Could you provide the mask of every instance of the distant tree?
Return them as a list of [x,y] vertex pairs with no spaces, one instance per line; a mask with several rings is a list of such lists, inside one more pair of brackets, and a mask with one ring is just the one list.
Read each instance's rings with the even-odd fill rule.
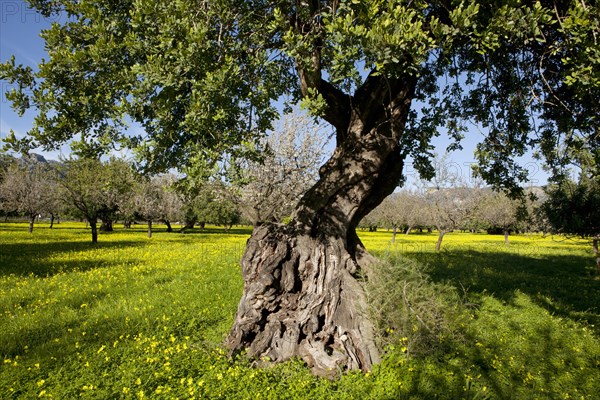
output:
[[215,181],[206,184],[204,189],[196,198],[193,203],[193,210],[198,220],[203,225],[209,223],[223,226],[227,231],[231,226],[240,222],[241,216],[238,206],[229,192],[230,188],[226,186],[223,182]]
[[175,191],[174,186],[176,179],[172,174],[154,176],[150,178],[139,176],[135,185],[133,196],[125,207],[126,213],[132,216],[131,218],[140,217],[145,220],[148,226],[148,237],[151,238],[153,230],[153,222],[158,221],[164,222],[167,226],[167,232],[173,232],[171,221],[179,218],[181,213],[182,203],[179,196]]
[[511,199],[504,193],[487,190],[480,193],[475,209],[475,213],[478,217],[478,220],[484,223],[489,232],[493,232],[497,230],[503,233],[505,245],[509,245],[509,235],[511,230],[515,230],[518,226],[519,222],[525,220],[527,211],[523,209],[524,205],[523,199]]
[[548,185],[546,189],[547,199],[543,205],[543,209],[555,232],[569,234],[579,235],[583,237],[595,236],[600,234],[600,179],[583,174],[577,182],[569,179],[562,180],[561,182]]
[[240,205],[243,215],[256,226],[264,222],[280,222],[286,217],[291,216],[294,207],[301,197],[316,181],[318,177],[318,167],[323,162],[325,139],[321,126],[316,125],[311,117],[297,111],[285,115],[281,123],[261,142],[261,146],[265,148],[265,152],[261,160],[243,160],[237,163],[236,168],[240,176],[238,178],[243,184],[241,191]]
[[172,232],[173,230],[171,223],[181,218],[181,213],[183,205],[181,198],[177,192],[175,185],[177,181],[176,175],[168,174],[160,175],[153,178],[155,182],[159,187],[161,191],[161,199],[159,220],[163,222],[167,227],[167,232]]
[[395,242],[397,231],[402,228],[406,234],[409,234],[412,228],[417,227],[421,227],[427,224],[425,212],[426,210],[424,200],[422,196],[416,192],[406,190],[402,190],[391,195],[382,202],[369,216],[373,220],[377,221],[379,226],[392,228],[392,243]]
[[92,234],[92,242],[96,244],[98,237],[97,223],[99,219],[105,221],[112,221],[121,204],[125,203],[132,194],[132,190],[135,182],[131,165],[124,160],[113,158],[105,162],[98,159],[77,158],[64,161],[62,166],[59,170],[58,181],[63,190],[62,195],[66,203],[73,206],[89,224]]
[[0,149],[0,182],[3,180],[4,174],[8,171],[9,167],[15,163],[16,163],[16,159],[10,155],[3,153]]
[[448,153],[441,156],[436,155],[433,161],[434,172],[433,179],[420,181],[420,185],[423,195],[428,224],[435,227],[438,232],[438,238],[435,249],[439,252],[444,236],[449,232],[467,226],[473,211],[479,188],[469,186],[469,178],[459,166],[448,159]]
[[140,216],[147,222],[148,231],[148,238],[152,237],[153,222],[161,218],[163,214],[162,207],[163,197],[162,199],[163,190],[156,179],[141,177],[139,182],[136,183],[132,200],[136,213]]
[[438,234],[438,239],[435,246],[436,252],[440,250],[443,239],[446,234],[460,228],[464,227],[472,213],[474,206],[474,198],[473,193],[474,189],[462,186],[463,187],[436,188],[432,188],[424,195],[429,224],[436,227]]
[[53,212],[53,208],[56,204],[57,192],[56,182],[52,178],[52,174],[48,171],[46,166],[40,164],[19,166],[15,164],[4,173],[2,182],[0,182],[0,200],[2,203],[2,208],[8,211],[14,211],[26,215],[29,221],[29,233],[33,232],[34,224],[37,217],[41,214],[47,212]]
[[180,204],[178,215],[184,226],[179,231],[184,232],[194,227],[198,222],[203,229],[205,222],[200,220],[197,211],[203,207],[198,204],[207,201],[212,195],[212,189],[211,182],[220,179],[220,171],[217,166],[204,160],[200,160],[192,166],[182,168],[182,176],[172,182],[172,189],[179,199],[174,201]]
[[[0,183],[3,182],[5,175],[9,169],[10,166],[17,162],[16,161],[15,158],[7,154],[3,153],[0,148]],[[2,197],[2,193],[0,193],[0,214],[7,218],[11,211],[6,209]]]
[[559,233],[579,235],[583,237],[593,237],[593,250],[596,257],[597,272],[600,273],[600,261],[598,245],[600,240],[600,177],[594,175],[588,170],[583,170],[577,182],[567,178],[562,179],[558,182],[551,184],[546,187],[547,198],[541,207],[554,231]]
[[529,232],[542,232],[544,235],[551,231],[551,225],[543,209],[543,205],[547,198],[544,188],[534,186],[525,188],[524,187],[523,196],[516,198],[517,202],[515,205],[517,208],[517,222],[514,227],[515,232],[531,233]]

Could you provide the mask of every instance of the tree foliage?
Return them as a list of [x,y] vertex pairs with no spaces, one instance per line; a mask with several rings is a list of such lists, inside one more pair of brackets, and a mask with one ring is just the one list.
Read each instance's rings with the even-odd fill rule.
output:
[[543,205],[543,209],[551,225],[556,232],[570,234],[574,234],[584,236],[594,236],[600,234],[600,184],[597,178],[591,178],[583,173],[578,182],[566,179],[557,184],[550,184],[546,190],[548,197]]
[[[513,159],[533,146],[555,167],[567,162],[580,147],[588,148],[598,159],[598,104],[600,80],[599,5],[578,1],[557,2],[508,0],[491,3],[476,1],[312,1],[304,3],[289,1],[191,1],[157,2],[146,0],[115,2],[104,0],[70,1],[29,0],[43,15],[69,15],[68,23],[56,24],[42,33],[49,55],[37,71],[20,65],[13,58],[2,65],[0,76],[18,86],[8,96],[20,113],[33,106],[40,111],[26,140],[8,139],[16,149],[27,145],[54,148],[80,134],[82,148],[89,153],[98,153],[118,142],[135,147],[147,168],[162,168],[191,163],[199,157],[214,157],[223,152],[246,152],[246,143],[256,141],[278,115],[272,103],[284,93],[292,100],[303,98],[308,107],[337,128],[342,127],[346,104],[379,79],[386,79],[392,87],[397,79],[415,80],[414,97],[425,105],[418,111],[411,111],[402,139],[401,151],[414,157],[418,169],[426,175],[433,173],[428,158],[431,137],[443,126],[458,144],[466,129],[463,120],[471,120],[485,128],[487,135],[478,148],[479,174],[499,185],[512,185],[526,173]],[[144,126],[144,135],[130,137],[122,135],[128,118]]]
[[130,164],[120,159],[112,158],[105,162],[98,159],[78,158],[73,158],[64,161],[58,172],[58,181],[63,190],[63,197],[66,202],[76,209],[79,215],[87,220],[92,230],[92,242],[97,242],[97,225],[98,219],[106,220],[113,219],[121,204],[126,203],[131,195],[135,177]]

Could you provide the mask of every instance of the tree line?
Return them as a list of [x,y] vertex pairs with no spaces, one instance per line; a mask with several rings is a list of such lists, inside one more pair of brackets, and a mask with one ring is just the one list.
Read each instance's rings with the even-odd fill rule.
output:
[[360,228],[373,230],[380,228],[392,230],[392,242],[395,242],[397,231],[407,235],[414,230],[431,232],[435,229],[439,233],[435,250],[440,250],[444,236],[448,233],[457,230],[474,232],[484,230],[491,234],[503,234],[505,244],[509,244],[509,234],[515,232],[541,232],[545,234],[551,231],[551,227],[542,207],[545,203],[546,193],[540,188],[531,188],[526,191],[526,196],[516,199],[510,198],[505,192],[497,192],[487,187],[472,187],[463,186],[440,189],[429,187],[411,190],[406,189],[391,195],[361,222]]
[[18,158],[2,153],[0,173],[0,215],[26,217],[29,221],[29,232],[33,231],[35,221],[40,215],[49,216],[51,227],[58,215],[85,220],[91,229],[93,243],[98,241],[98,231],[112,231],[114,222],[119,220],[128,228],[135,221],[144,221],[148,226],[148,236],[152,237],[153,223],[160,222],[166,224],[168,232],[173,232],[172,222],[180,222],[184,231],[197,225],[204,229],[206,223],[224,226],[226,230],[235,224],[244,223],[257,226],[267,222],[281,221],[290,215],[296,201],[317,178],[317,169],[323,156],[326,139],[319,126],[305,115],[296,112],[288,114],[279,125],[261,144],[265,148],[260,159],[239,158],[220,164],[206,164],[167,173],[151,175],[137,172],[133,163],[117,157],[104,158],[76,156],[60,161],[48,161],[43,157],[34,153]]
[[[114,221],[122,221],[126,229],[138,220],[148,225],[148,237],[152,237],[153,223],[165,223],[168,233],[173,231],[172,222],[180,222],[182,232],[197,226],[204,228],[206,223],[224,226],[225,230],[235,224],[242,223],[258,226],[265,222],[281,222],[288,218],[296,202],[316,178],[319,161],[323,154],[324,138],[313,125],[296,125],[305,118],[294,114],[284,121],[280,130],[272,134],[266,142],[269,151],[263,160],[233,162],[227,170],[231,180],[220,179],[218,171],[208,168],[186,174],[169,173],[150,176],[137,173],[132,163],[118,158],[101,159],[76,158],[60,161],[47,161],[36,153],[18,159],[4,154],[0,160],[0,213],[6,217],[11,215],[25,217],[29,220],[29,232],[33,231],[36,219],[41,215],[49,217],[51,229],[57,216],[84,219],[91,228],[93,242],[97,241],[99,231],[112,231]],[[448,163],[444,156],[435,160],[436,173],[431,181],[422,180],[413,188],[405,188],[391,195],[361,221],[359,228],[373,230],[380,228],[391,230],[393,243],[399,231],[407,235],[414,230],[438,231],[436,250],[440,250],[444,235],[455,230],[478,231],[504,235],[504,241],[508,245],[510,232],[538,232],[595,236],[599,233],[597,213],[600,208],[600,182],[582,170],[578,181],[566,178],[545,186],[526,189],[523,196],[514,198],[507,193],[495,191],[479,182],[471,183],[448,173]]]

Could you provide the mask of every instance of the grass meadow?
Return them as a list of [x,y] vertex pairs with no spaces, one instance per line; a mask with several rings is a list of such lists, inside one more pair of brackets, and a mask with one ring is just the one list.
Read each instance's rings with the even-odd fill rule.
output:
[[152,239],[146,238],[144,226],[100,235],[98,245],[91,245],[90,232],[80,223],[62,223],[51,230],[41,223],[28,235],[26,224],[0,222],[0,399],[176,399],[575,399],[600,399],[600,287],[590,243],[584,240],[526,235],[512,237],[510,246],[504,246],[502,236],[456,233],[446,235],[441,252],[433,252],[437,234],[399,235],[393,245],[388,231],[358,233],[370,252],[400,264],[407,260],[419,262],[431,283],[455,295],[459,315],[452,321],[454,335],[433,351],[417,355],[409,354],[405,336],[389,343],[382,363],[369,373],[353,372],[331,381],[314,377],[299,360],[258,370],[246,358],[229,359],[221,346],[233,319],[243,286],[238,261],[251,230],[239,227],[226,234],[219,227],[185,234],[167,233],[158,226]]

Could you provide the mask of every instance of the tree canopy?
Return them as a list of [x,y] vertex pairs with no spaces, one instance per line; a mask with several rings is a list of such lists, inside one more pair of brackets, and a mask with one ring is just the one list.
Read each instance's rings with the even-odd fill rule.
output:
[[[79,136],[79,151],[97,154],[116,144],[134,146],[146,168],[161,169],[191,163],[199,157],[215,158],[224,152],[245,153],[248,142],[256,142],[278,116],[274,101],[285,95],[292,102],[303,98],[309,108],[332,124],[342,137],[350,109],[358,106],[360,97],[370,96],[375,103],[386,89],[413,81],[409,88],[421,105],[410,112],[402,138],[401,152],[412,155],[420,172],[431,176],[431,139],[444,127],[459,145],[469,120],[484,128],[487,135],[477,149],[481,176],[500,185],[512,185],[527,173],[513,159],[533,146],[555,167],[571,160],[573,151],[587,147],[598,159],[598,104],[600,81],[599,6],[581,1],[401,1],[281,1],[239,0],[158,2],[146,0],[109,1],[31,0],[30,4],[45,15],[60,14],[69,17],[42,33],[49,56],[36,70],[18,65],[13,58],[1,66],[0,77],[18,85],[8,96],[20,113],[33,106],[39,110],[34,126],[25,140],[7,139],[16,149],[34,145],[50,149]],[[124,126],[131,121],[143,125],[145,133],[139,136],[124,136]],[[378,117],[364,114],[365,119]]]

